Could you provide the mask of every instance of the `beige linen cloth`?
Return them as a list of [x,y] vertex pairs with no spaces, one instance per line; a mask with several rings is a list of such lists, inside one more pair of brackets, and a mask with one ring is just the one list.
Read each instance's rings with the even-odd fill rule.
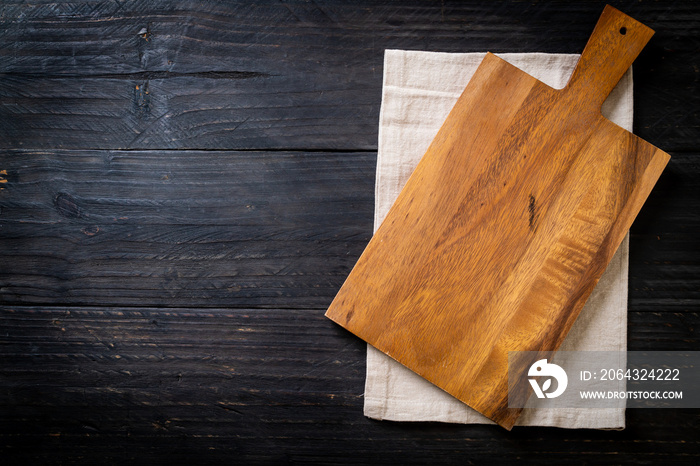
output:
[[[383,90],[380,118],[375,197],[375,231],[389,210],[410,174],[420,159],[483,58],[485,53],[458,54],[392,50],[385,51]],[[364,413],[371,418],[398,421],[435,421],[457,423],[494,423],[485,417],[374,348],[368,345]],[[567,351],[626,351],[628,238],[625,238],[560,349]],[[524,410],[516,425],[619,429],[625,426],[625,409],[532,409]],[[500,57],[554,88],[563,88],[578,61],[578,55],[529,53],[525,54],[496,54]],[[627,130],[632,131],[632,77],[630,69],[603,105],[602,114]]]

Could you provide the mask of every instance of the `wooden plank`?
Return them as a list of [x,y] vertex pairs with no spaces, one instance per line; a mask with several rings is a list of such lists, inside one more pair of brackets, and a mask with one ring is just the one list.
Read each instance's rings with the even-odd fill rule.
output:
[[7,181],[0,191],[0,238],[5,266],[0,269],[0,299],[5,303],[46,303],[155,305],[168,306],[185,304],[210,307],[278,306],[326,307],[371,236],[375,154],[370,153],[174,151],[120,152],[86,151],[4,151],[0,156]]
[[[700,453],[700,415],[694,410],[627,410],[628,429],[621,432],[533,428],[512,430],[508,435],[493,427],[400,423],[378,423],[361,416],[365,345],[324,318],[321,310],[259,309],[187,309],[7,306],[0,308],[0,449],[6,461],[80,462],[115,462],[130,458],[138,462],[161,461],[174,455],[174,463],[221,461],[233,458],[251,465],[293,460],[306,463],[355,463],[420,464],[439,458],[461,464],[466,457],[475,462],[492,460],[494,450],[505,460],[534,456],[538,464],[559,464],[574,452],[596,462],[662,459],[677,464],[693,464]],[[698,313],[685,313],[682,320],[657,313],[631,313],[630,340],[643,339],[643,349],[668,349],[667,343],[685,334],[685,345],[673,348],[691,350],[698,346]]]
[[[278,153],[147,151],[110,152],[92,151],[6,151],[0,154],[2,177],[9,182],[0,185],[0,238],[7,267],[0,268],[0,300],[5,303],[112,303],[126,305],[176,305],[182,299],[196,306],[245,305],[325,307],[332,299],[370,237],[372,229],[375,154],[355,153]],[[675,154],[632,228],[630,264],[630,303],[643,302],[651,309],[670,300],[698,298],[694,279],[700,275],[696,233],[700,225],[700,168],[698,154]]]
[[[87,445],[96,449],[88,457],[99,451],[109,459],[123,456],[132,446],[141,455],[164,455],[164,448],[191,455],[203,439],[203,454],[211,447],[251,458],[270,458],[274,451],[258,452],[260,445],[272,445],[287,433],[300,432],[297,425],[318,418],[316,433],[328,428],[346,430],[339,419],[326,416],[331,408],[347,414],[361,402],[359,387],[364,376],[364,343],[350,340],[339,346],[336,338],[340,331],[322,317],[322,311],[193,309],[3,308],[0,312],[2,364],[0,390],[0,443],[7,454],[22,452],[23,443],[38,439],[55,444],[53,459],[66,460]],[[121,446],[115,450],[107,445],[114,441]],[[45,453],[34,449],[33,455]]]
[[[589,35],[584,25],[595,22],[603,2],[532,3],[512,2],[443,5],[412,1],[386,8],[367,1],[350,3],[333,1],[305,4],[262,1],[231,6],[214,2],[161,0],[152,2],[108,3],[77,2],[65,4],[36,2],[30,4],[5,2],[0,17],[0,99],[0,147],[110,149],[145,148],[335,149],[363,150],[376,148],[383,51],[388,48],[420,49],[453,52],[483,51],[510,52],[535,51],[579,53]],[[700,71],[693,66],[700,18],[690,2],[675,3],[673,10],[654,2],[632,2],[625,11],[661,31],[636,66],[637,134],[666,150],[689,150],[697,139],[699,97],[694,90]]]
[[657,301],[652,308],[635,304],[630,305],[630,309],[640,309],[630,311],[628,318],[628,351],[696,351],[700,344],[700,329],[698,325],[700,317],[699,308],[696,301],[695,306],[671,305],[660,305]]
[[153,149],[331,149],[376,150],[377,122],[381,87],[341,80],[321,69],[277,75],[251,73],[196,76],[179,75],[151,78],[130,77],[74,78],[33,77],[6,74],[0,82],[0,97],[4,104],[0,122],[1,148]]
[[[2,4],[1,39],[12,46],[3,50],[2,71],[46,74],[78,75],[82,76],[157,71],[195,73],[231,71],[240,68],[256,71],[252,65],[269,64],[272,59],[283,58],[282,67],[303,66],[322,53],[332,64],[361,65],[366,51],[430,41],[451,51],[485,51],[483,45],[491,42],[495,47],[490,51],[502,51],[522,46],[523,41],[533,44],[545,43],[555,37],[563,39],[551,44],[552,52],[580,53],[591,31],[585,25],[596,22],[605,1],[583,1],[551,5],[510,0],[494,5],[478,2],[461,2],[444,5],[412,0],[388,7],[372,1],[325,0],[312,3],[260,0],[230,5],[200,0],[162,0],[122,3],[78,1],[67,3],[43,0],[30,3],[8,0]],[[699,16],[693,0],[677,1],[672,8],[657,2],[632,2],[620,8],[667,32],[663,35],[681,50],[692,51],[693,44],[684,43],[682,36],[697,34],[692,28]],[[330,53],[328,47],[353,54],[354,62],[348,63],[344,54]],[[231,53],[252,48],[245,53]]]

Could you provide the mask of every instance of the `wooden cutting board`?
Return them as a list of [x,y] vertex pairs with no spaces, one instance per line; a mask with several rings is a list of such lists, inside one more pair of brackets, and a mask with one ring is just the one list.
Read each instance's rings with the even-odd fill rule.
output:
[[[559,347],[667,163],[670,156],[601,116],[600,109],[604,100],[652,36],[654,31],[607,5],[565,89],[553,89],[492,54],[487,54],[325,315],[364,340],[507,429],[511,429],[522,410],[508,407],[508,351],[555,351]],[[529,396],[530,386],[522,376],[522,396]]]

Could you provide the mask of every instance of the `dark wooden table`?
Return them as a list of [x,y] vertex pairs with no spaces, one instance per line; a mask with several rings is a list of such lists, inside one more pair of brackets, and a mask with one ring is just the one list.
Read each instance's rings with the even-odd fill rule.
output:
[[[603,2],[253,1],[36,1],[29,4],[7,0],[0,5],[0,459],[3,464],[173,464],[398,463],[472,464],[485,462],[695,464],[700,461],[700,416],[697,410],[627,410],[627,430],[615,432],[516,427],[511,433],[497,427],[372,421],[362,416],[365,345],[322,315],[372,234],[374,176],[384,50],[390,48],[459,52],[580,52],[602,10]],[[700,2],[654,2],[643,0],[611,3],[658,31],[635,65],[635,132],[673,157],[631,231],[628,341],[630,350],[699,350],[700,256]]]

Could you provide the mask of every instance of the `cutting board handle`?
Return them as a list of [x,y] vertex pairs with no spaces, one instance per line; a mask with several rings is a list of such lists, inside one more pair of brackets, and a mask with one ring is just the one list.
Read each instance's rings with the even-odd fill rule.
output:
[[612,90],[653,35],[653,30],[611,6],[607,5],[604,9],[565,89],[585,97],[581,102],[589,102],[593,109],[599,111],[602,104]]

